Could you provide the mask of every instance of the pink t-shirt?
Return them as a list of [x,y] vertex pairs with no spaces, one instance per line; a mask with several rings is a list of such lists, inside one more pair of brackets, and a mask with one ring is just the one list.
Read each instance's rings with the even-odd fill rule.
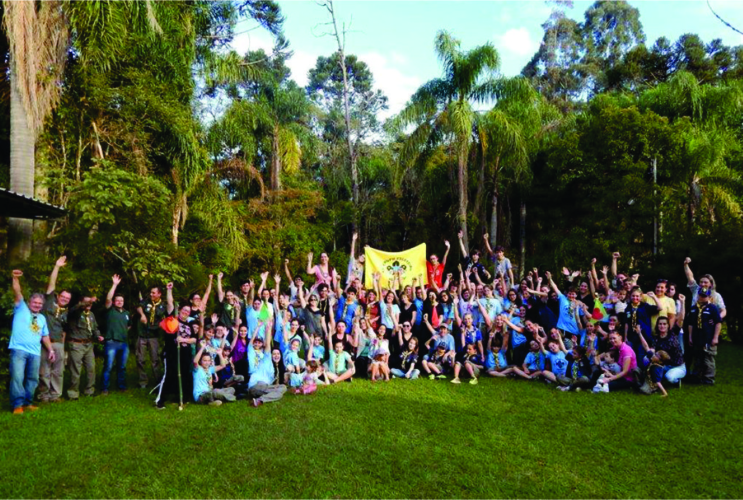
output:
[[619,366],[623,368],[625,359],[629,357],[631,359],[629,368],[630,372],[623,377],[629,381],[633,381],[634,379],[631,371],[637,367],[637,362],[635,353],[631,347],[627,343],[623,343],[619,348],[618,362]]

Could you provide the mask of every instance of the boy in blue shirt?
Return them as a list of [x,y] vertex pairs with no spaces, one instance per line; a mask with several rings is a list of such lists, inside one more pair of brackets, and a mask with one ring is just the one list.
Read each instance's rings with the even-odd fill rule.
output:
[[552,382],[557,382],[559,378],[566,377],[568,362],[566,358],[567,351],[562,340],[561,336],[557,336],[557,339],[550,339],[548,343],[548,348],[544,347],[545,338],[538,337],[541,347],[542,352],[550,363],[550,368],[543,371],[542,375],[548,380]]
[[202,340],[200,349],[194,359],[193,384],[193,395],[195,403],[206,404],[213,406],[217,406],[221,405],[223,401],[228,402],[233,402],[236,400],[235,393],[235,389],[232,387],[221,389],[214,388],[214,384],[217,380],[216,372],[221,371],[226,365],[213,366],[212,361],[212,356],[206,351],[207,341]]
[[530,349],[525,358],[522,367],[514,367],[513,371],[518,375],[528,380],[532,380],[542,375],[543,361],[543,356],[541,352],[539,342],[532,340],[529,344]]
[[505,354],[508,347],[503,345],[503,340],[498,337],[491,337],[489,340],[489,351],[487,359],[485,361],[485,366],[488,371],[488,375],[495,377],[505,377],[514,371],[514,367],[508,366]]
[[475,386],[478,382],[478,377],[482,368],[484,368],[484,362],[481,356],[476,352],[475,344],[471,343],[466,345],[466,350],[461,361],[458,361],[454,367],[454,377],[451,381],[451,383],[460,384],[459,375],[463,366],[471,379],[469,383]]

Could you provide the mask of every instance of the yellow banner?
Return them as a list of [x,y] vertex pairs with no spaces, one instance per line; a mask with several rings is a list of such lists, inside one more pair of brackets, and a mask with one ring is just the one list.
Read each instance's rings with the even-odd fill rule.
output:
[[426,244],[421,244],[413,248],[400,252],[386,252],[369,247],[365,247],[365,286],[368,290],[373,288],[373,273],[380,273],[380,286],[384,288],[390,288],[395,277],[399,273],[401,285],[412,285],[413,278],[418,278],[422,276],[423,282],[427,284],[426,251]]

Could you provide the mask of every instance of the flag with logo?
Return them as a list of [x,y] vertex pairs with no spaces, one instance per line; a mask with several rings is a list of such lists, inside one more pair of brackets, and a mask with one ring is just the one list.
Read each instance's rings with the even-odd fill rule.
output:
[[413,248],[400,252],[388,252],[367,247],[365,249],[365,286],[368,290],[373,288],[373,273],[380,273],[380,287],[389,289],[398,274],[401,286],[412,285],[412,279],[422,277],[423,283],[427,283],[426,252],[426,244],[421,244]]
[[603,305],[598,298],[594,298],[594,305],[590,320],[591,324],[595,324],[599,322],[608,322],[609,316],[606,310]]

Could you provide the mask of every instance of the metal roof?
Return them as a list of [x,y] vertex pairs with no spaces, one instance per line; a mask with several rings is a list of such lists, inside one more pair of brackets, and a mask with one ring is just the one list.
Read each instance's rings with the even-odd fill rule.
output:
[[56,219],[65,217],[67,213],[64,209],[6,189],[0,188],[0,216],[16,218],[31,219]]

